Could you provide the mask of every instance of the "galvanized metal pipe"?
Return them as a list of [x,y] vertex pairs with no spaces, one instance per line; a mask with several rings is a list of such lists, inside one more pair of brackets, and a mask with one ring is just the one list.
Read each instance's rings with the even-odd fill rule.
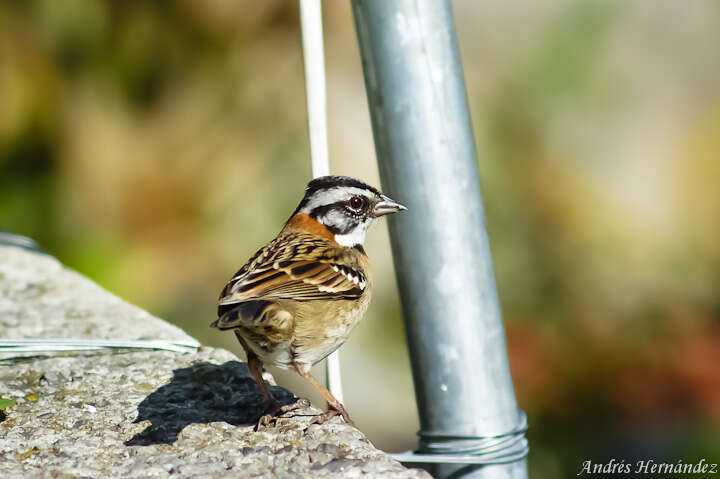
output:
[[[476,155],[451,7],[449,0],[352,0],[383,190],[408,207],[408,211],[390,219],[389,224],[394,260],[401,297],[421,424],[419,453],[488,454],[488,465],[443,465],[434,472],[440,477],[526,477],[524,426],[524,413],[517,408],[510,373],[479,188]],[[503,447],[514,453],[503,456],[511,462],[502,465]]]

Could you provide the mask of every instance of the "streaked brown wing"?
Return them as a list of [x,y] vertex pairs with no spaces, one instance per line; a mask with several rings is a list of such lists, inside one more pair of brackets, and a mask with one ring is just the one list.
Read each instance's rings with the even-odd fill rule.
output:
[[342,251],[325,240],[311,235],[294,235],[290,237],[280,237],[258,253],[235,276],[224,289],[219,302],[220,307],[252,300],[290,299],[300,301],[350,299],[359,298],[366,286],[365,273],[359,265],[350,263]]

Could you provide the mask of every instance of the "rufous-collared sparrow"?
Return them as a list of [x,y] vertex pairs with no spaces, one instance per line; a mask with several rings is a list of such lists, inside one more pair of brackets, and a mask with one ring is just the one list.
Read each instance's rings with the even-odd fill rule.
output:
[[262,379],[262,365],[271,365],[284,369],[293,369],[312,384],[328,402],[328,411],[314,419],[318,423],[339,414],[350,424],[350,418],[342,404],[310,374],[310,368],[340,347],[361,320],[369,304],[372,286],[368,259],[362,243],[368,230],[376,218],[406,209],[374,188],[356,179],[342,176],[323,176],[309,182],[303,198],[278,235],[252,256],[227,284],[220,294],[217,320],[211,325],[222,330],[233,329],[247,356],[249,369],[267,401],[270,417],[283,411]]

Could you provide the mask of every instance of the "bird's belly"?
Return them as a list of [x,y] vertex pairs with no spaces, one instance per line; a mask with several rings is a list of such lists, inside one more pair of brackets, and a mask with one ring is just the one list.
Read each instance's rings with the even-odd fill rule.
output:
[[361,321],[367,308],[368,301],[339,302],[327,311],[319,312],[314,308],[309,307],[304,311],[300,308],[296,316],[296,325],[293,344],[294,362],[305,365],[312,365],[317,363],[339,348],[347,340],[355,326]]
[[321,361],[342,346],[349,336],[357,322],[340,325],[333,330],[327,332],[327,337],[310,350],[306,350],[302,348],[296,348],[296,357],[298,362],[313,365]]
[[298,367],[306,369],[320,361],[339,348],[347,339],[356,325],[361,321],[369,302],[369,295],[358,301],[339,301],[331,303],[328,308],[319,308],[311,302],[299,303],[295,302],[291,305],[278,304],[278,310],[293,317],[285,323],[286,328],[276,330],[271,336],[260,324],[253,328],[240,326],[238,330],[249,348],[256,354],[265,365],[270,365],[283,369]]
[[292,367],[294,362],[292,350],[292,338],[279,342],[269,342],[255,336],[256,335],[242,328],[238,328],[241,332],[244,341],[252,352],[259,358],[264,365],[271,365],[283,369],[288,369]]

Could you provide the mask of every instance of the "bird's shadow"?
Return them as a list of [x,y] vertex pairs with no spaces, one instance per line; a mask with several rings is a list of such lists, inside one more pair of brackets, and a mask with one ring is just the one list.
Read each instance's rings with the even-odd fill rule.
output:
[[[236,361],[230,361],[220,365],[205,362],[195,364],[189,367],[174,370],[171,382],[159,388],[144,399],[138,406],[138,415],[134,422],[150,421],[151,425],[123,444],[129,446],[146,446],[156,444],[172,444],[178,439],[178,435],[187,425],[222,421],[238,426],[255,424],[264,413],[266,405],[264,397],[257,387],[248,369],[247,364]],[[289,404],[295,401],[293,393],[281,387],[271,386],[273,397],[281,404]]]

